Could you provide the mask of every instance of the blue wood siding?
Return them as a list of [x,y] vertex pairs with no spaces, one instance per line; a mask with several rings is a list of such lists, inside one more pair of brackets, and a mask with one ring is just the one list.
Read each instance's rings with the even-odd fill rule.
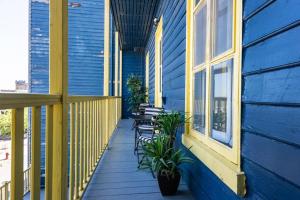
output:
[[122,60],[123,58],[122,65],[123,63],[122,70],[122,118],[127,118],[130,116],[130,112],[128,110],[129,106],[127,100],[129,96],[126,84],[128,77],[132,74],[137,75],[142,79],[140,80],[144,80],[145,74],[145,57],[143,53],[134,52],[130,51],[123,51]]
[[[300,81],[300,37],[300,2],[293,0],[244,0],[243,17],[244,22],[243,39],[243,56],[242,71],[243,77],[242,100],[242,168],[246,175],[247,181],[247,196],[243,199],[299,199],[300,195],[300,113],[300,91],[299,87]],[[185,52],[186,0],[180,0],[176,1],[167,0],[161,1],[156,16],[163,16],[163,95],[167,100],[164,106],[169,109],[184,110]],[[183,167],[184,171],[184,178],[197,199],[213,199],[217,200],[240,199],[199,160],[186,150],[187,154],[195,159],[195,164]],[[149,91],[150,101],[154,102],[155,43],[155,28],[153,28],[145,52],[149,51],[150,59]]]
[[[69,95],[103,95],[103,79],[104,45],[104,0],[93,0],[89,1],[79,0],[76,2],[80,3],[80,7],[75,7],[69,6],[69,91]],[[37,0],[30,2],[30,56],[29,75],[30,93],[48,93],[49,83],[49,6],[48,1]],[[45,165],[45,110],[43,107],[42,114],[42,120],[41,165],[43,169]]]
[[242,153],[243,169],[247,175],[248,196],[253,198],[254,194],[264,199],[299,199],[300,195],[300,126],[299,122],[300,118],[300,100],[299,96],[300,92],[299,86],[300,80],[300,48],[299,44],[300,26],[300,2],[291,0],[263,1],[258,1],[244,0],[243,65],[243,87],[242,98],[243,104],[242,127]]

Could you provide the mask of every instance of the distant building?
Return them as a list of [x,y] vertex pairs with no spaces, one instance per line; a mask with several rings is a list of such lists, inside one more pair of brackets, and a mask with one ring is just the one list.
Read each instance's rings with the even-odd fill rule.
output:
[[27,84],[25,80],[16,80],[15,83],[15,88],[16,92],[27,92],[28,90],[28,82]]

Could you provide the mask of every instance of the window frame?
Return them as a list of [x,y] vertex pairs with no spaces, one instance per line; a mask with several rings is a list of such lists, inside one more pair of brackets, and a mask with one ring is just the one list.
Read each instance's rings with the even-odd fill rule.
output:
[[[193,116],[194,96],[194,74],[200,71],[206,70],[206,86],[205,127],[205,132],[201,133],[193,129],[193,120],[185,126],[185,133],[182,140],[184,145],[188,148],[206,165],[226,184],[235,192],[242,196],[245,194],[245,178],[244,174],[241,170],[240,152],[241,126],[241,68],[242,38],[242,2],[238,0],[232,0],[232,43],[231,48],[213,58],[213,41],[214,33],[213,18],[214,20],[213,12],[215,0],[200,0],[196,6],[194,5],[195,0],[187,1],[187,32],[186,55],[186,81],[185,108],[186,112]],[[232,145],[231,147],[211,137],[211,104],[212,67],[217,64],[224,62],[233,58],[232,103],[232,132]],[[206,39],[206,54],[204,63],[194,67],[194,44],[195,40],[194,35],[194,17],[197,11],[202,8],[205,3],[207,8]]]
[[163,43],[163,16],[161,16],[155,33],[155,96],[154,103],[156,107],[162,107],[163,101],[162,103],[163,83],[162,77],[163,75],[162,67],[163,61],[163,51],[162,47]]

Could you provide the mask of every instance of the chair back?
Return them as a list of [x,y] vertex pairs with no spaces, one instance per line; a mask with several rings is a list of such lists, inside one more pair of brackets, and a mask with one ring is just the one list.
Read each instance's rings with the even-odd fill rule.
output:
[[146,109],[145,107],[145,111],[144,114],[147,115],[151,115],[156,116],[164,112],[164,109],[163,108],[155,107],[147,107]]

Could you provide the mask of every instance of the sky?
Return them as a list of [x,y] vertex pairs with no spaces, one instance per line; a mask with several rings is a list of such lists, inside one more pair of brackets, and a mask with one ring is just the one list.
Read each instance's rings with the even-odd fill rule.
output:
[[28,33],[29,11],[28,13],[29,0],[0,0],[0,89],[15,89],[15,80],[24,80],[28,81]]

